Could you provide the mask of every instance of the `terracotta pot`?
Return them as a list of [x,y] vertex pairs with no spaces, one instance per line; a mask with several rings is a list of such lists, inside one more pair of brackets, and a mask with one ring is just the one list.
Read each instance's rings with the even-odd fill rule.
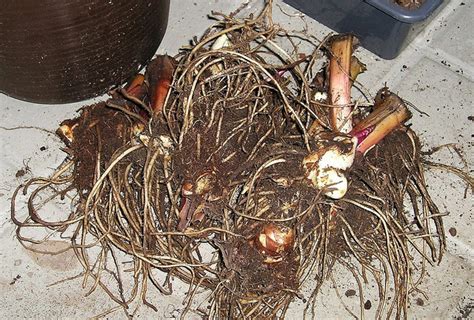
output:
[[164,35],[167,25],[169,9],[169,0],[41,0],[3,0],[0,12],[0,91],[15,98],[40,103],[62,103],[78,101],[105,93],[110,87],[121,83],[138,71],[155,53]]

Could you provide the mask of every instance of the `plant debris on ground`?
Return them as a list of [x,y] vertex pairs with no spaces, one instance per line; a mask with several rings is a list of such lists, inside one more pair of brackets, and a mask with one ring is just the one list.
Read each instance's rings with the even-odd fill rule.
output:
[[[259,15],[241,19],[233,15],[215,15],[221,19],[175,57],[159,56],[149,64],[144,75],[138,75],[125,87],[114,90],[109,100],[83,108],[78,118],[64,121],[57,132],[65,143],[66,160],[50,177],[33,179],[17,189],[12,200],[12,218],[17,227],[17,237],[26,246],[53,237],[67,238],[83,267],[84,283],[90,283],[90,291],[100,288],[131,317],[138,310],[130,308],[136,300],[157,311],[157,302],[149,300],[147,293],[154,287],[163,294],[173,294],[172,279],[177,277],[189,286],[182,315],[191,310],[211,319],[253,318],[284,318],[292,300],[304,299],[306,315],[314,315],[316,299],[324,282],[334,280],[333,273],[339,267],[349,270],[359,285],[357,291],[361,301],[358,316],[375,305],[377,317],[407,317],[407,295],[417,289],[426,274],[427,264],[438,264],[445,249],[445,234],[441,212],[430,196],[424,177],[426,168],[437,165],[425,160],[417,135],[405,122],[411,115],[401,98],[383,87],[375,98],[361,103],[351,101],[350,89],[365,66],[351,54],[357,39],[347,35],[330,37],[322,41],[302,33],[290,32],[273,23],[270,1]],[[42,210],[43,201],[70,198],[73,210],[61,217]],[[362,283],[369,280],[374,283],[378,301],[364,301]],[[19,193],[29,194],[27,213],[16,210]],[[192,300],[203,290],[208,296],[205,303],[196,307]],[[458,170],[453,170],[473,189],[473,178]],[[303,286],[312,288],[309,297],[300,293]]]

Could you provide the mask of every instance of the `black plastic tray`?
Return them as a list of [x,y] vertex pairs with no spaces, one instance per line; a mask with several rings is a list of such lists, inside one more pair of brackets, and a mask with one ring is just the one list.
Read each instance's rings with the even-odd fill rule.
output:
[[427,23],[432,20],[442,6],[444,0],[426,0],[422,6],[415,10],[408,10],[398,5],[392,0],[284,0],[284,1],[337,32],[344,33],[352,33],[357,36],[363,47],[385,59],[393,59],[423,30]]

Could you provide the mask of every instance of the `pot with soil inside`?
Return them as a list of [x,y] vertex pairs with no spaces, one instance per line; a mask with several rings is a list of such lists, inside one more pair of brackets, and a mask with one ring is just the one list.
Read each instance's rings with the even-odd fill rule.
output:
[[310,0],[283,0],[319,22],[340,33],[352,33],[360,40],[361,46],[385,59],[392,59],[398,56],[407,45],[415,38],[436,15],[447,1],[439,0],[320,0],[316,1]]

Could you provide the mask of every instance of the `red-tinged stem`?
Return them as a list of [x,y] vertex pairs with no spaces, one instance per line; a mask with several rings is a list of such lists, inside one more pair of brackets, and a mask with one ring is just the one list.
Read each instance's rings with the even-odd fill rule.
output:
[[188,182],[184,182],[181,188],[182,203],[180,211],[178,216],[179,220],[178,227],[178,231],[184,231],[187,227],[193,213],[192,210],[192,196],[194,195],[193,190],[194,185]]
[[357,138],[357,145],[360,145],[369,135],[369,134],[373,132],[375,128],[375,126],[373,125],[359,131],[355,132],[351,132],[352,135]]
[[144,84],[145,77],[141,74],[137,74],[127,86],[125,90],[129,95],[134,97],[139,98],[146,93],[146,87]]
[[178,231],[184,231],[189,223],[190,217],[191,211],[190,213],[191,207],[191,199],[184,196],[182,200],[182,204],[181,208],[179,212],[179,219],[178,228],[177,226]]
[[351,102],[351,91],[352,81],[350,76],[351,70],[351,60],[353,48],[353,35],[339,35],[331,38],[331,55],[329,65],[329,91],[330,103],[334,106],[330,110],[330,119],[333,130],[347,133],[352,130],[352,121],[351,117],[352,107],[350,106]]
[[163,108],[165,100],[172,82],[174,70],[174,60],[169,56],[165,55],[161,55],[156,57],[149,65],[146,73],[146,77],[150,86],[150,92],[151,108],[155,114],[160,113]]
[[138,113],[141,118],[141,123],[142,121],[144,125],[148,121],[150,117],[150,113],[147,109],[147,106],[143,102],[147,94],[148,89],[145,80],[145,76],[141,74],[136,74],[134,78],[129,82],[121,92],[126,99],[134,101],[138,105],[142,104],[142,108],[135,109],[133,104],[128,104],[130,108]]
[[402,99],[393,93],[384,88],[383,99],[378,102],[371,114],[356,125],[351,132],[352,135],[358,138],[358,142],[357,151],[363,154],[382,140],[386,136],[405,122],[411,117],[411,113],[406,106]]

